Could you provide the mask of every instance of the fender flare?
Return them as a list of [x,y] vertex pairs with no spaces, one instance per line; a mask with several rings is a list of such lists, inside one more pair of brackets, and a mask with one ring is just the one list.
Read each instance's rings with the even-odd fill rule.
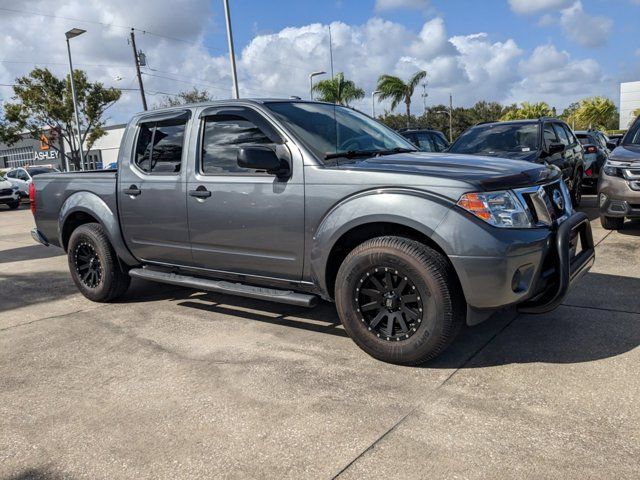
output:
[[63,235],[64,227],[70,215],[79,212],[85,213],[96,219],[104,229],[109,240],[119,258],[126,264],[131,266],[140,264],[127,248],[122,237],[118,217],[100,197],[92,192],[84,191],[80,191],[69,196],[65,201],[60,209],[58,223],[58,237],[61,245],[66,251],[67,246],[63,241]]
[[437,234],[436,229],[446,216],[453,204],[450,199],[423,191],[406,188],[377,188],[358,193],[343,200],[331,208],[321,220],[312,237],[310,253],[310,272],[312,282],[319,286],[323,294],[331,296],[327,286],[326,270],[330,255],[337,242],[348,232],[360,226],[373,223],[395,223],[417,231],[429,238],[448,255],[451,250],[448,242]]

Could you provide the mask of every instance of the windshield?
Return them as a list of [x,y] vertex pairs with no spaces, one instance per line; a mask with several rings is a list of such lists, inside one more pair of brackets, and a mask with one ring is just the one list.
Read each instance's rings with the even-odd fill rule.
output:
[[273,102],[266,105],[272,111],[321,159],[328,156],[335,157],[342,153],[367,152],[374,156],[376,152],[403,151],[415,151],[416,147],[394,131],[370,118],[358,112],[346,107],[329,104],[300,102]]
[[504,152],[528,152],[538,150],[538,129],[539,127],[537,123],[529,123],[527,124],[489,124],[472,128],[463,133],[450,148],[449,151],[454,153],[471,154],[490,154]]
[[35,176],[46,173],[50,173],[59,172],[57,169],[49,167],[37,167],[33,168],[28,168],[28,172],[32,177]]
[[640,146],[640,117],[634,123],[630,129],[624,137],[623,141],[623,145],[633,145]]
[[576,134],[577,137],[581,144],[584,145],[591,144],[595,142],[592,142],[591,138],[586,135],[582,134]]

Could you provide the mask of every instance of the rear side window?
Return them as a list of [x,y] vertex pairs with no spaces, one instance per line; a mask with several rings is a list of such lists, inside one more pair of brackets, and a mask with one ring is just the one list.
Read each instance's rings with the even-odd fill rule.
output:
[[135,164],[143,171],[147,173],[166,174],[176,174],[180,172],[186,122],[186,118],[180,118],[154,122],[147,122],[139,124],[139,130],[135,153]]
[[257,172],[254,170],[240,167],[237,163],[237,154],[240,147],[251,145],[274,145],[272,141],[255,123],[240,115],[215,115],[204,118],[201,158],[201,167],[202,173],[211,175],[222,174],[250,174]]
[[414,135],[415,140],[414,142],[422,151],[429,152],[433,152],[438,151],[434,144],[432,135],[422,132],[423,133],[418,133]]

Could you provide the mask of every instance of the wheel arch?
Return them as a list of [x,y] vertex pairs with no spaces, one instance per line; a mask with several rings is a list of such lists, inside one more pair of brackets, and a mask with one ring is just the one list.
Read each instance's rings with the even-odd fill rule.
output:
[[59,213],[58,234],[61,246],[66,252],[70,237],[74,230],[85,223],[99,223],[103,228],[110,242],[119,258],[128,265],[135,265],[139,263],[128,250],[122,238],[117,214],[111,210],[104,200],[94,193],[84,191],[75,193],[66,199]]

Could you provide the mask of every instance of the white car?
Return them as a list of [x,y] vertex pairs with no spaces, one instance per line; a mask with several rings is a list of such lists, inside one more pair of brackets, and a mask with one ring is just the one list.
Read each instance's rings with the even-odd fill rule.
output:
[[48,166],[31,166],[25,168],[21,167],[15,168],[10,171],[6,174],[6,179],[16,187],[17,185],[20,196],[25,198],[29,196],[29,186],[32,181],[33,177],[39,174],[45,173],[60,172],[56,169]]
[[20,197],[18,189],[15,185],[12,185],[5,177],[0,177],[0,204],[5,204],[11,209],[17,209],[20,204]]

